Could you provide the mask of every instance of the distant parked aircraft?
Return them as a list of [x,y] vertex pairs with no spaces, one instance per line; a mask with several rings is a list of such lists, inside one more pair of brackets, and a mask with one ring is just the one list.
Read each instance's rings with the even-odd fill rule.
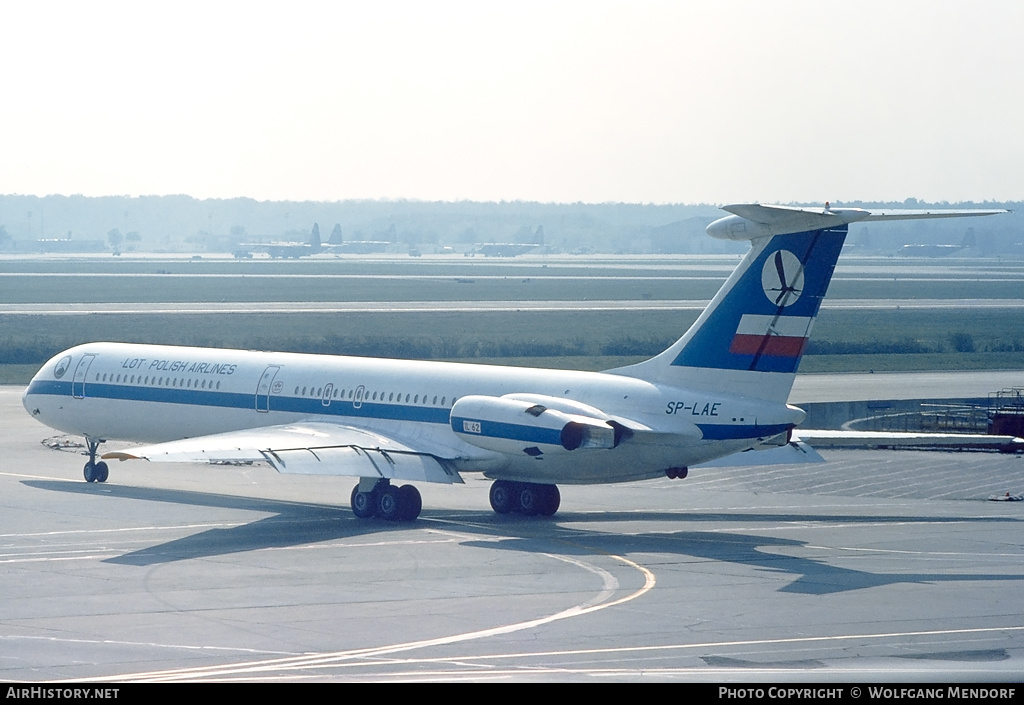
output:
[[476,253],[492,257],[511,257],[530,252],[535,251],[544,246],[544,233],[543,226],[538,226],[532,237],[532,242],[492,243],[485,243],[477,245]]
[[966,232],[964,237],[959,245],[947,244],[905,244],[898,250],[898,254],[903,256],[922,257],[939,257],[951,255],[965,249],[974,248],[976,243],[973,227]]
[[297,242],[241,243],[235,251],[235,257],[242,258],[250,257],[254,252],[266,252],[272,258],[297,258],[324,253],[341,254],[366,254],[383,252],[390,243],[386,241],[342,241],[340,225],[336,224],[328,243],[322,243],[318,224],[314,223],[308,242]]

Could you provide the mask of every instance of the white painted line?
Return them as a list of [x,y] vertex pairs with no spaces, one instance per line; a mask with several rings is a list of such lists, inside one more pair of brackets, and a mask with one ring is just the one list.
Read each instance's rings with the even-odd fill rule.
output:
[[[608,554],[607,557],[620,562],[641,572],[645,580],[643,587],[620,599],[594,605],[590,600],[551,615],[521,622],[465,633],[391,645],[289,658],[276,659],[215,666],[136,673],[128,673],[91,679],[95,682],[128,681],[158,682],[205,679],[244,674],[247,678],[262,672],[286,670],[301,670],[335,665],[343,661],[376,657],[399,652],[445,645],[480,639],[534,628],[557,621],[585,615],[631,601],[649,592],[656,584],[655,576],[650,570],[624,557]],[[588,564],[587,570],[602,576],[602,569]],[[556,558],[577,565],[584,562],[551,555]],[[610,584],[605,579],[605,588]]]

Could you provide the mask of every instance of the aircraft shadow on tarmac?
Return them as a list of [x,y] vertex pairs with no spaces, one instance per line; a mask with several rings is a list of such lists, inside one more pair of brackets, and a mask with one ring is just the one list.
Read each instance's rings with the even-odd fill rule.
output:
[[[381,520],[358,520],[344,507],[175,490],[104,485],[104,497],[266,512],[274,515],[230,528],[212,528],[103,561],[123,565],[147,566],[270,548],[296,546],[386,532],[401,532],[448,525],[462,534],[480,533],[481,540],[464,540],[461,545],[495,550],[585,556],[597,553],[618,555],[669,554],[749,566],[770,573],[796,576],[780,592],[821,595],[893,584],[977,581],[1024,581],[1024,574],[873,573],[836,566],[823,560],[786,554],[803,550],[807,542],[770,536],[718,531],[682,531],[619,535],[596,527],[591,533],[580,525],[616,522],[726,522],[912,524],[1020,522],[1010,517],[928,517],[897,515],[845,515],[781,512],[736,513],[724,512],[560,512],[550,520],[493,514],[490,510],[427,510],[416,523],[394,523]],[[80,482],[24,480],[23,484],[37,489],[95,496],[97,486]]]
[[[722,532],[681,531],[668,533],[619,535],[601,534],[594,539],[583,536],[574,528],[571,540],[580,546],[615,555],[627,555],[641,553],[661,555],[671,554],[712,561],[719,561],[748,566],[770,573],[797,576],[795,580],[780,588],[779,592],[822,595],[902,583],[922,584],[927,583],[977,581],[1024,581],[1024,575],[1012,574],[882,573],[874,573],[841,567],[822,560],[774,552],[780,550],[794,553],[804,549],[808,542],[769,536]],[[536,539],[507,539],[499,542],[482,542],[466,541],[463,545],[514,551],[526,550],[537,551]],[[889,518],[871,517],[874,522],[905,522],[906,518]],[[567,553],[563,544],[547,546],[546,552]],[[749,515],[735,515],[734,520],[752,520]],[[580,550],[579,554],[589,554],[594,551]],[[804,520],[821,521],[805,516]],[[841,517],[845,523],[851,517]]]

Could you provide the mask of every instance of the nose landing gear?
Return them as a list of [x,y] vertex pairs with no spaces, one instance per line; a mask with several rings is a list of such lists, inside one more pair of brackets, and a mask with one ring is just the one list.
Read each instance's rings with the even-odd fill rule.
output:
[[96,462],[96,454],[98,447],[105,440],[101,439],[93,439],[87,437],[86,440],[89,456],[89,460],[85,465],[83,471],[84,479],[88,482],[95,482],[104,483],[108,478],[109,470],[107,464],[103,461]]

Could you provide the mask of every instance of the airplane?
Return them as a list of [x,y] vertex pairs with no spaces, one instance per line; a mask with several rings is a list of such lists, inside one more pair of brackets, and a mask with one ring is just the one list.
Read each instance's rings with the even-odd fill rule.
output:
[[976,239],[972,228],[966,232],[960,244],[956,245],[952,244],[904,244],[896,253],[902,256],[921,257],[941,257],[951,255],[959,252],[963,250],[976,247]]
[[242,243],[238,245],[238,249],[233,253],[236,258],[250,258],[255,251],[261,251],[265,252],[275,259],[299,258],[305,256],[317,254],[323,250],[318,223],[314,223],[308,242],[281,242],[259,243]]
[[[806,413],[786,403],[814,321],[829,284],[850,222],[990,215],[1002,210],[889,211],[752,204],[724,206],[729,214],[706,227],[709,236],[752,243],[749,251],[693,325],[665,351],[641,363],[602,372],[565,371],[468,364],[98,342],[80,345],[57,354],[42,366],[22,396],[30,415],[49,427],[85,438],[89,458],[82,471],[87,482],[108,480],[108,460],[145,459],[152,462],[267,463],[280,472],[359,477],[351,495],[351,509],[360,518],[415,520],[423,506],[413,482],[460,483],[464,473],[480,473],[493,480],[488,497],[495,512],[551,516],[561,504],[558,485],[613,483],[662,477],[684,478],[692,466],[744,452],[786,446]],[[105,439],[151,444],[96,456]]]
[[299,258],[323,253],[344,254],[367,254],[383,252],[390,243],[385,241],[343,241],[340,224],[336,224],[327,243],[322,242],[318,224],[314,223],[308,242],[241,243],[234,253],[236,258],[250,258],[254,251],[264,251],[274,259]]
[[486,243],[478,246],[475,253],[490,257],[513,257],[537,250],[542,247],[540,244],[532,243]]
[[360,240],[343,240],[341,225],[336,223],[327,242],[321,246],[322,251],[337,254],[371,254],[384,252],[392,242],[386,241]]
[[513,257],[527,253],[544,251],[544,233],[543,226],[538,226],[532,237],[532,242],[485,243],[477,245],[475,252],[488,257]]

